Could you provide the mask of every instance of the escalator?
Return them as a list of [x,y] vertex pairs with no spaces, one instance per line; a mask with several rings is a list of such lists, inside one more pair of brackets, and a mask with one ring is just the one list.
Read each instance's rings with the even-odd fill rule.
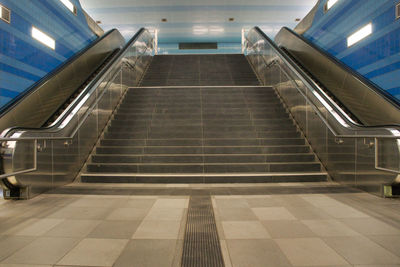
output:
[[[7,198],[28,198],[45,191],[75,181],[86,183],[251,183],[292,182],[320,182],[332,179],[376,193],[383,184],[394,184],[400,154],[397,143],[398,122],[390,118],[397,118],[392,102],[375,93],[377,108],[395,125],[382,127],[375,123],[376,116],[347,91],[339,90],[337,84],[327,80],[309,64],[309,60],[299,57],[291,45],[298,37],[285,42],[281,33],[274,44],[259,28],[254,28],[247,34],[245,54],[193,55],[155,55],[153,39],[148,30],[142,29],[123,47],[116,47],[103,56],[103,60],[85,77],[95,77],[85,85],[84,80],[76,86],[74,92],[63,97],[45,120],[35,129],[25,127],[8,129],[3,136],[3,154],[4,173],[3,184]],[[372,98],[370,86],[361,80],[358,84],[347,71],[346,76],[358,93],[362,92],[364,101]],[[45,122],[49,127],[39,129]]]

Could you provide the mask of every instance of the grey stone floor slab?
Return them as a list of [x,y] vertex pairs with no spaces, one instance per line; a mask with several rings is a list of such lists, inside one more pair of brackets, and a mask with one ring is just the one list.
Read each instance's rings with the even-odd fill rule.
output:
[[364,264],[368,265],[377,264],[400,264],[400,258],[396,256],[392,253],[376,243],[365,237],[361,236],[354,237],[333,237],[324,239],[328,244],[330,246],[343,256],[346,260],[352,264]]
[[259,221],[223,221],[222,224],[224,235],[226,239],[266,239],[270,238],[270,234],[267,231]]
[[345,219],[341,219],[342,222],[352,228],[356,231],[364,235],[400,235],[400,229],[398,229],[383,222],[382,221],[375,218],[347,218]]
[[48,237],[40,237],[35,240],[23,248],[19,250],[3,261],[3,263],[28,264],[55,264],[67,253],[79,242],[79,239],[73,238],[64,238],[56,237],[58,238]]
[[32,218],[34,219],[29,219],[5,232],[5,234],[9,234],[25,236],[40,236],[42,235],[54,227],[63,222],[63,219],[56,219],[48,218],[40,219]]
[[263,207],[261,208],[254,208],[250,209],[255,213],[259,220],[267,221],[265,220],[296,220],[296,218],[284,207]]
[[99,239],[89,238],[83,240],[73,249],[58,262],[58,264],[63,265],[71,265],[94,266],[112,266],[121,253],[128,242],[128,240],[120,239]]
[[70,219],[74,219],[95,220],[100,220],[105,219],[107,215],[111,213],[112,209],[111,208],[95,207],[77,207],[67,206],[60,209],[59,209],[53,213],[48,216],[48,218]]
[[218,209],[218,215],[221,221],[252,221],[257,220],[257,218],[250,208],[228,208],[224,209]]
[[141,222],[142,221],[130,221],[126,220],[124,221],[103,221],[94,228],[92,232],[87,236],[93,238],[116,239],[130,239],[137,229]]
[[177,240],[131,240],[125,248],[113,266],[114,267],[138,266],[149,267],[172,266],[173,260],[174,259]]
[[143,220],[149,212],[148,208],[145,209],[141,208],[116,208],[108,215],[106,219],[109,220],[116,220],[120,221],[123,220]]
[[227,245],[232,263],[232,266],[237,267],[270,267],[291,266],[288,260],[273,240],[263,239],[258,239],[256,240],[226,240]]
[[299,221],[293,220],[271,220],[267,221],[262,221],[263,224],[272,238],[293,238],[310,237],[314,237],[317,235],[309,229],[306,225]]
[[368,236],[368,238],[372,240],[386,249],[390,251],[394,254],[400,257],[400,236],[380,235],[376,235],[372,236]]
[[178,239],[180,227],[181,227],[181,221],[172,221],[168,220],[164,221],[157,220],[153,221],[149,220],[144,220],[139,226],[135,233],[133,234],[132,238],[135,239]]
[[34,240],[34,237],[11,236],[3,236],[1,237],[0,238],[0,261],[1,261],[20,249],[27,245]]
[[321,265],[325,266],[344,265],[348,264],[344,258],[337,253],[331,248],[322,240],[318,238],[299,238],[297,239],[277,239],[275,240],[281,249],[290,261],[292,265],[297,266],[317,266]]
[[330,220],[303,220],[302,223],[308,226],[308,228],[312,231],[317,235],[321,237],[347,236],[356,236],[361,235],[343,223],[337,220],[333,219]]
[[99,220],[72,220],[68,219],[66,220],[51,229],[44,234],[45,236],[60,237],[82,237],[82,238],[88,235],[101,221]]

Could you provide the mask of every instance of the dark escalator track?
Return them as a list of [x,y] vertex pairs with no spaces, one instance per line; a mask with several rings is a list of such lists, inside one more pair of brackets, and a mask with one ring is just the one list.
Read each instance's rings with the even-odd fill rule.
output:
[[82,182],[138,183],[185,183],[288,182],[325,181],[327,176],[302,135],[295,126],[272,88],[260,86],[255,74],[243,55],[180,55],[178,56],[155,56],[142,82],[142,87],[130,88],[91,156],[81,177]]

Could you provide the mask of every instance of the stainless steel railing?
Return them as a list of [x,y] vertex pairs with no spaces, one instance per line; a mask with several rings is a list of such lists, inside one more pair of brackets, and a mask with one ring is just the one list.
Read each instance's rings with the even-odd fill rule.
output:
[[[72,181],[84,163],[107,123],[110,117],[124,95],[128,87],[136,86],[141,78],[154,53],[153,36],[145,29],[141,29],[127,44],[115,58],[104,69],[82,92],[76,99],[51,126],[45,129],[23,128],[12,128],[4,131],[1,138],[3,159],[3,172],[0,176],[3,180],[3,187],[5,191],[5,197],[11,197],[16,194],[20,198],[27,198],[47,190]],[[19,193],[12,192],[18,190]]]
[[373,187],[372,191],[377,191],[376,184],[399,182],[400,164],[400,126],[396,125],[384,127],[362,126],[353,121],[303,70],[256,26],[247,34],[245,42],[245,53],[252,64],[260,79],[264,84],[273,86],[308,139],[319,157],[333,177],[340,181],[355,185]]

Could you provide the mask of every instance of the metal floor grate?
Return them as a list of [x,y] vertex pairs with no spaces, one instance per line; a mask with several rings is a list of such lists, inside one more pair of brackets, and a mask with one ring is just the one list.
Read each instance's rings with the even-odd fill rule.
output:
[[185,233],[181,266],[186,267],[224,267],[224,263],[218,236],[212,204],[210,196],[192,196],[190,199],[186,228]]

